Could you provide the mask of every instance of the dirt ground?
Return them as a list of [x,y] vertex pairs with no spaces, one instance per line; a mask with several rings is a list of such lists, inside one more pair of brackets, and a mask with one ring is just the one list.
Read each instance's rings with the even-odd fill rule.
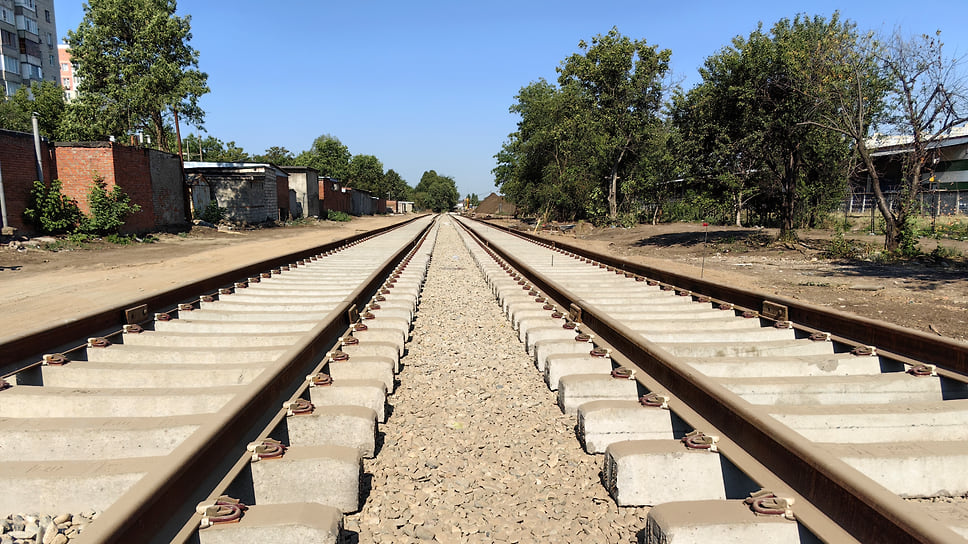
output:
[[925,238],[920,241],[922,251],[929,253],[939,244],[960,256],[942,260],[926,257],[900,263],[882,263],[867,253],[883,248],[883,237],[856,231],[844,236],[856,248],[864,248],[859,258],[831,258],[828,249],[836,234],[831,230],[800,230],[796,243],[777,243],[775,229],[745,228],[683,223],[597,229],[580,225],[576,233],[545,235],[550,238],[558,237],[588,248],[624,257],[639,263],[740,287],[796,299],[809,303],[888,322],[968,343],[968,261],[968,242]]
[[[780,244],[772,241],[776,233],[768,229],[711,226],[706,229],[700,224],[676,223],[622,228],[593,229],[584,225],[565,234],[551,234],[599,251],[619,255],[647,265],[796,299],[968,342],[968,269],[964,257],[941,261],[926,258],[912,262],[885,264],[866,259],[830,259],[824,251],[835,234],[830,231],[800,231],[800,243]],[[15,249],[5,241],[0,250],[0,341],[117,302],[136,299],[148,292],[165,289],[183,281],[200,278],[274,255],[305,248],[405,219],[399,216],[355,218],[347,224],[323,221],[294,226],[242,231],[223,231],[195,226],[190,233],[159,235],[156,243],[121,246],[100,242],[84,249],[52,250],[58,243]],[[881,246],[882,238],[854,232],[855,245]],[[943,246],[968,256],[968,242],[945,240]],[[938,242],[925,238],[921,248],[930,252]]]

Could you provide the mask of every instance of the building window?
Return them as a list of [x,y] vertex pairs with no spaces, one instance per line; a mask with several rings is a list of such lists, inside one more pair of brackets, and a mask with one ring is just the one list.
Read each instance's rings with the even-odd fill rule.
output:
[[20,65],[19,58],[14,57],[7,55],[2,55],[3,70],[7,72],[14,73],[20,73]]
[[70,90],[71,86],[71,83],[69,78],[62,78],[62,87],[67,90]]
[[53,44],[52,33],[48,32],[46,34],[47,42],[48,46],[53,46]]
[[5,8],[0,7],[0,20],[10,23],[13,23],[14,19],[11,11]]
[[45,10],[45,21],[48,23],[52,22],[51,21],[50,11],[49,10]]
[[60,71],[63,72],[68,72],[70,67],[68,63],[60,63]]
[[49,55],[49,65],[51,66],[55,66],[56,64],[55,58],[53,54]]

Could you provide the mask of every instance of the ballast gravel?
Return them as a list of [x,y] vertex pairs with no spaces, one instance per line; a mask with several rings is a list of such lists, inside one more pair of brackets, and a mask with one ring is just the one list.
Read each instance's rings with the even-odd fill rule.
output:
[[383,442],[377,457],[365,462],[367,497],[361,512],[346,517],[343,523],[353,542],[396,543],[408,542],[473,543],[587,542],[606,543],[637,542],[637,535],[644,527],[648,508],[618,508],[600,482],[601,456],[585,455],[575,435],[575,417],[561,414],[554,394],[548,390],[461,241],[451,220],[443,219],[408,349],[399,378],[400,386],[389,400],[393,412],[382,427]]

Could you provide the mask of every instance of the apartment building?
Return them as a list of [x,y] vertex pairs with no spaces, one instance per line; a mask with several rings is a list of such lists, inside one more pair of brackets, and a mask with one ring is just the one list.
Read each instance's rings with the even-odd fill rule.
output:
[[46,80],[59,84],[59,60],[53,0],[0,0],[0,77],[3,83],[3,91],[9,96],[22,86],[29,86],[32,82]]
[[77,87],[79,80],[75,73],[75,68],[72,62],[69,45],[62,43],[57,45],[58,51],[60,83],[64,91],[65,97],[67,101],[74,100],[77,96]]

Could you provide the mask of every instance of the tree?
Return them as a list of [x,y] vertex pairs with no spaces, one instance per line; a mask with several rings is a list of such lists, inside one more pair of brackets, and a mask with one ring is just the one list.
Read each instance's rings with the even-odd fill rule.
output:
[[706,61],[702,71],[703,79],[684,102],[687,112],[678,115],[678,121],[693,148],[697,169],[693,173],[714,189],[711,193],[730,194],[737,220],[745,202],[756,196],[763,208],[779,210],[780,238],[794,238],[797,225],[819,214],[811,205],[830,206],[844,190],[849,149],[845,139],[806,123],[817,114],[818,102],[802,90],[810,83],[809,56],[835,36],[848,31],[836,14],[828,21],[821,17],[799,16],[778,21],[768,33],[761,26],[747,37],[735,37],[731,45]]
[[384,173],[382,164],[374,155],[354,155],[351,159],[349,165],[348,174],[345,179],[346,185],[354,188],[371,192],[374,196],[381,197],[386,197],[388,193],[387,189],[384,185]]
[[470,193],[465,197],[467,201],[471,207],[477,207],[480,202],[479,196],[475,193]]
[[430,209],[438,213],[454,209],[459,199],[459,195],[455,182],[452,177],[438,175],[433,169],[424,172],[415,190],[415,203],[419,208]]
[[522,88],[516,97],[517,103],[510,107],[510,111],[519,115],[518,131],[511,134],[495,157],[498,164],[492,171],[495,176],[495,184],[510,201],[514,202],[522,213],[540,213],[562,219],[584,217],[587,211],[596,207],[594,196],[598,182],[598,170],[593,155],[588,149],[597,141],[597,134],[587,130],[588,111],[583,109],[578,97],[580,90],[574,87],[559,89],[542,79]]
[[310,149],[299,154],[294,161],[295,165],[311,167],[317,170],[321,176],[344,180],[348,174],[351,155],[347,147],[335,137],[327,134],[323,134],[315,139]]
[[118,137],[141,130],[154,132],[159,149],[168,148],[168,133],[166,126],[173,111],[177,111],[182,120],[200,126],[205,114],[198,105],[198,98],[209,91],[206,74],[198,70],[199,52],[191,47],[190,17],[175,16],[176,0],[89,0],[84,6],[84,18],[76,31],[68,31],[68,40],[73,62],[77,64],[80,121],[87,120],[94,131]]
[[265,150],[265,153],[261,155],[255,155],[251,158],[254,162],[271,163],[280,166],[285,166],[294,165],[295,158],[291,152],[284,147],[273,146]]
[[63,126],[67,107],[64,97],[63,89],[55,83],[47,81],[31,83],[30,87],[20,87],[11,97],[5,98],[0,106],[0,128],[24,132],[32,132],[32,113],[36,112],[38,116],[38,126],[40,134],[52,140],[64,140]]
[[603,170],[599,174],[607,181],[608,218],[614,222],[617,217],[619,178],[630,171],[631,159],[637,149],[648,125],[656,123],[663,92],[662,80],[668,70],[671,51],[667,49],[659,51],[657,46],[648,46],[645,40],[633,40],[621,35],[614,26],[606,35],[598,35],[593,38],[590,46],[582,40],[578,45],[584,54],[574,54],[565,60],[559,68],[559,85],[563,88],[575,87],[580,90],[585,111],[589,112],[588,127],[599,139],[593,149]]
[[934,36],[923,35],[909,39],[896,32],[889,39],[881,59],[891,86],[888,99],[890,110],[888,123],[900,133],[910,137],[910,143],[903,157],[901,185],[893,209],[882,204],[885,199],[878,182],[875,192],[886,224],[886,245],[888,250],[899,250],[910,255],[918,250],[912,220],[917,212],[917,205],[924,181],[933,175],[933,166],[939,157],[936,143],[943,138],[955,127],[968,122],[968,85],[959,71],[964,59],[945,56],[939,30]]
[[392,169],[388,169],[384,175],[383,185],[386,189],[391,200],[412,200],[412,195],[413,189],[409,187],[400,175]]

